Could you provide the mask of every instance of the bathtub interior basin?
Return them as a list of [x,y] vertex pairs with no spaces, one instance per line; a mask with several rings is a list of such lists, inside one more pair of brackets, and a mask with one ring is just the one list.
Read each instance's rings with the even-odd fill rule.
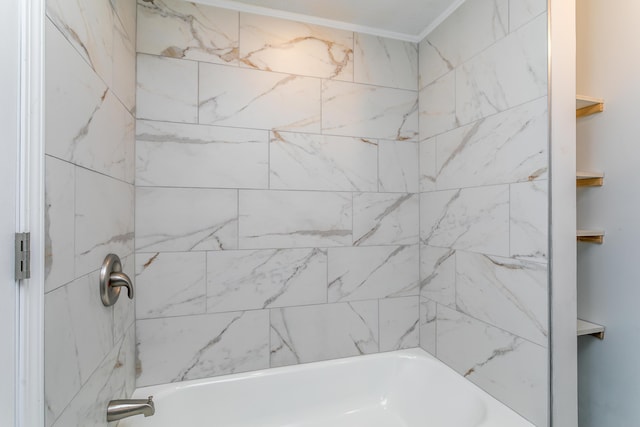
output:
[[156,415],[146,418],[138,416],[120,421],[120,427],[173,427],[177,426],[206,427],[466,427],[529,427],[533,425],[421,349],[411,349],[392,352],[218,377],[214,378],[140,388],[135,391],[133,398],[144,398],[153,394],[156,407]]

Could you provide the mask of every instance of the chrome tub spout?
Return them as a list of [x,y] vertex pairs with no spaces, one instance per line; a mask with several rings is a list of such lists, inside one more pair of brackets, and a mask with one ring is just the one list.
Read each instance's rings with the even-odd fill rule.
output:
[[155,411],[155,407],[152,398],[154,397],[150,395],[148,399],[127,399],[113,400],[109,402],[107,410],[107,420],[108,422],[120,420],[132,416],[142,414],[146,417],[154,415]]

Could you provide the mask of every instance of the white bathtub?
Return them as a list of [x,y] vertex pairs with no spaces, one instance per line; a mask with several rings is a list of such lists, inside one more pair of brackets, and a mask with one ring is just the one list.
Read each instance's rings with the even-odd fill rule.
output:
[[154,396],[156,415],[146,418],[138,416],[121,421],[120,427],[174,427],[178,426],[201,427],[431,427],[516,427],[533,425],[486,393],[422,350],[413,349],[387,353],[301,365],[178,383],[140,388],[135,391],[134,398],[145,398],[150,395]]

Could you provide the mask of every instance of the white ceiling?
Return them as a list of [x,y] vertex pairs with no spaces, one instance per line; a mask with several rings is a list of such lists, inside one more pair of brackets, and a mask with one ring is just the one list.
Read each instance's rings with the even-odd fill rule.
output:
[[466,0],[190,0],[217,6],[247,12],[273,16],[377,35],[418,42]]

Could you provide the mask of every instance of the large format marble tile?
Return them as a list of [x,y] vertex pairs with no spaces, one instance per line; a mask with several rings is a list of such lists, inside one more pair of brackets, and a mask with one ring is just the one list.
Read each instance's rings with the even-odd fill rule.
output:
[[329,281],[328,290],[328,298],[330,302],[363,300],[389,297],[419,295],[419,254],[418,245],[413,246],[380,246],[345,248],[330,248],[328,252],[328,277]]
[[46,179],[45,186],[45,292],[48,292],[62,285],[71,281],[75,278],[75,256],[74,251],[75,233],[75,167],[71,164],[46,155],[45,162]]
[[379,170],[378,188],[382,192],[402,192],[417,193],[419,190],[418,186],[419,174],[419,148],[418,143],[411,141],[392,141],[378,140]]
[[457,120],[463,125],[478,119],[500,112],[546,95],[547,91],[547,18],[545,14],[506,37],[456,69],[456,106]]
[[460,125],[456,116],[456,85],[455,72],[453,71],[425,86],[419,93],[419,117],[420,139],[428,138],[455,128]]
[[378,301],[355,302],[271,309],[271,339],[270,362],[273,367],[331,359],[374,353],[379,350],[378,337]]
[[436,183],[438,189],[448,189],[517,182],[525,182],[546,177],[548,166],[547,146],[548,142],[548,121],[547,98],[543,97],[534,101],[448,132],[437,137],[437,178]]
[[[135,328],[135,307],[137,300],[137,294],[135,299],[129,299],[126,290],[122,289],[118,303],[113,306],[113,329],[114,343],[117,343],[132,327]],[[133,253],[131,255],[121,258],[123,272],[133,280],[135,292],[139,291],[137,287],[136,269],[135,263],[136,257]]]
[[458,251],[456,267],[456,306],[458,310],[485,322],[493,325],[545,347],[548,341],[548,310],[547,265]]
[[[112,89],[119,99],[130,112],[134,112],[135,108],[136,86],[136,54],[135,25],[132,29],[127,29],[120,19],[116,17],[113,30],[113,74]],[[133,12],[135,20],[135,5]],[[118,1],[123,4],[123,0]]]
[[100,268],[105,257],[112,252],[124,257],[132,253],[134,244],[134,189],[132,185],[78,167],[76,171],[75,220],[75,276],[78,277]]
[[293,191],[261,191],[241,190],[239,196],[239,248],[244,249],[311,247],[322,247],[352,245],[352,198],[350,193],[307,192]]
[[415,43],[407,42],[369,35],[356,33],[354,40],[354,82],[381,86],[412,90],[418,90],[418,49]]
[[547,261],[548,245],[548,181],[535,181],[510,185],[510,248],[512,257],[542,262]]
[[200,314],[204,314],[206,310],[206,253],[202,252],[159,252],[154,253],[137,253],[135,274],[137,288],[136,307],[136,318],[141,319]]
[[509,256],[509,185],[495,186],[433,192],[421,194],[421,240],[425,245],[484,252],[489,254]]
[[198,119],[198,62],[186,61],[142,54],[138,54],[137,61],[137,95],[136,118],[188,123],[197,123]]
[[248,67],[264,70],[331,79],[353,81],[353,36],[352,32],[254,14],[240,13],[240,63]]
[[436,141],[436,137],[434,137],[420,142],[419,147],[419,191],[422,192],[434,191],[436,188],[437,161],[436,156],[437,148]]
[[387,193],[358,193],[353,195],[353,241],[355,246],[418,244],[419,228],[419,196],[415,194],[401,193],[397,194]]
[[268,188],[268,167],[269,159],[268,132],[251,130],[200,125],[145,121],[138,121],[136,142],[136,185],[143,186],[200,187],[223,188]]
[[143,320],[137,320],[137,340],[140,374],[136,383],[137,387],[170,382],[174,382],[267,368],[269,364],[269,312],[265,310],[257,311],[235,312]]
[[[135,337],[133,326],[127,333],[112,349],[79,392],[69,404],[53,425],[53,427],[84,426],[106,427],[111,424],[106,422],[105,410],[110,400],[129,398],[133,392],[135,379]],[[45,425],[50,426],[53,420],[47,419]]]
[[68,41],[83,58],[100,76],[107,85],[111,85],[112,77],[112,65],[114,15],[110,0],[94,0],[87,2],[80,0],[46,0],[46,14],[65,36]]
[[391,351],[409,348],[414,348],[419,346],[419,296],[411,297],[381,299],[379,302],[379,323],[380,335],[379,339],[380,347],[380,351]]
[[510,31],[515,31],[523,25],[529,22],[534,18],[547,10],[547,0],[509,0],[509,23]]
[[137,6],[136,2],[129,0],[110,0],[117,18],[119,19],[123,28],[132,39],[135,47],[136,38],[137,16]]
[[445,307],[439,305],[437,316],[437,354],[438,358],[536,425],[547,425],[547,394],[548,390],[547,361],[547,349]]
[[[509,0],[476,0],[465,2],[438,27],[425,38],[420,44],[420,83],[421,88],[455,68],[507,34],[509,18]],[[515,0],[516,3],[523,0]]]
[[270,189],[281,189],[341,191],[377,191],[378,153],[378,143],[369,139],[293,133],[272,131],[269,150],[270,172]]
[[216,312],[314,304],[327,302],[327,257],[326,250],[318,249],[280,249],[276,250],[256,250],[209,252],[207,256],[207,312]]
[[133,152],[134,148],[133,131],[134,124],[132,116],[88,65],[81,58],[55,27],[47,19],[46,32],[47,43],[46,52],[46,110],[45,127],[46,153],[56,157],[122,180],[133,181]]
[[100,299],[97,273],[91,273],[45,295],[45,346],[46,350],[45,365],[45,395],[47,420],[56,419],[109,352],[113,344],[112,309],[103,306]]
[[368,85],[326,80],[322,87],[322,132],[326,134],[395,140],[418,139],[418,104],[417,93],[413,91],[380,87]]
[[220,64],[237,64],[238,54],[238,45],[239,13],[231,10],[218,8],[196,3],[177,0],[138,0],[137,48],[139,52],[176,58],[208,62]]
[[456,251],[452,249],[421,246],[420,269],[420,293],[421,297],[426,298],[435,302],[455,308],[456,284]]
[[437,323],[437,304],[436,302],[421,298],[420,303],[420,312],[419,337],[420,347],[431,354],[435,356],[437,352],[436,344],[437,336],[437,331],[436,327]]
[[271,129],[319,133],[320,129],[321,108],[320,97],[320,79],[263,71],[200,63],[199,80],[199,123],[259,129]]
[[136,250],[144,252],[165,251],[190,251],[236,249],[237,245],[237,190],[200,189],[186,188],[156,188],[138,187],[136,191]]

